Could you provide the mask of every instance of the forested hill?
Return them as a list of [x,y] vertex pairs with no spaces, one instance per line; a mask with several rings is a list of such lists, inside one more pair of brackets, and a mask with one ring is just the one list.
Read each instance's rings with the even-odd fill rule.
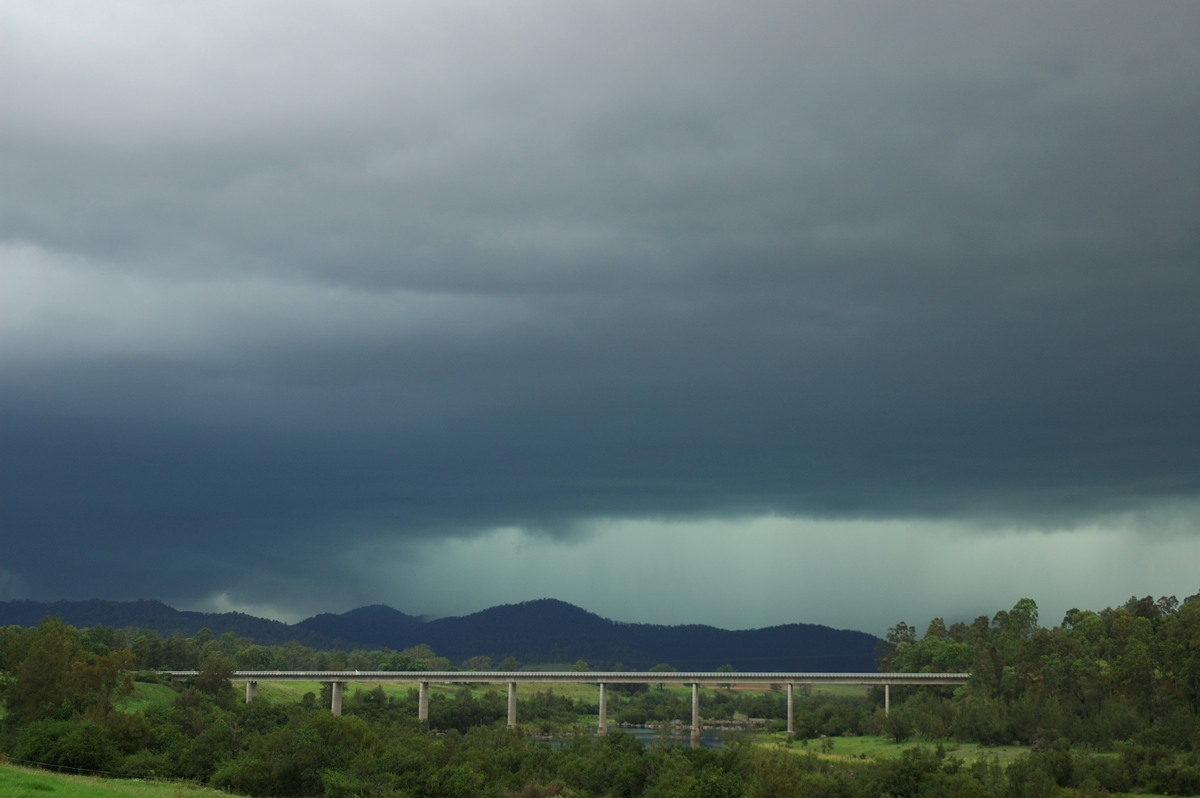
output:
[[321,614],[292,625],[236,613],[181,612],[157,601],[116,602],[100,601],[37,603],[26,601],[0,602],[0,624],[36,625],[43,617],[56,617],[73,626],[135,627],[188,636],[206,627],[216,636],[229,632],[269,646],[294,641],[315,648],[383,648],[401,651],[424,643],[456,665],[469,657],[488,656],[497,664],[510,657],[522,664],[574,662],[583,659],[595,670],[620,665],[628,669],[646,669],[663,662],[681,670],[713,670],[728,663],[741,671],[874,671],[877,639],[869,634],[808,624],[792,624],[753,630],[731,631],[704,625],[670,626],[616,622],[558,600],[543,599],[487,609],[470,615],[425,621],[382,605],[359,608],[343,614]]
[[424,622],[386,608],[363,608],[339,616],[323,615],[300,622],[300,627],[350,639],[359,644],[400,649],[424,642],[454,663],[479,654],[489,655],[498,663],[508,655],[523,663],[570,662],[583,658],[593,669],[620,664],[629,669],[643,669],[665,662],[681,670],[712,670],[727,663],[742,671],[874,671],[877,639],[869,634],[807,624],[792,624],[753,630],[731,631],[703,625],[670,626],[616,622],[558,600],[543,599],[516,604],[498,606],[469,615]]
[[22,600],[0,602],[0,625],[35,626],[46,618],[57,618],[69,625],[79,628],[100,626],[154,630],[165,636],[176,634],[189,638],[204,628],[216,635],[231,633],[263,645],[280,645],[294,641],[313,648],[345,648],[344,643],[324,636],[311,630],[238,612],[212,613],[178,610],[157,600],[115,601],[93,599],[82,601],[41,602]]

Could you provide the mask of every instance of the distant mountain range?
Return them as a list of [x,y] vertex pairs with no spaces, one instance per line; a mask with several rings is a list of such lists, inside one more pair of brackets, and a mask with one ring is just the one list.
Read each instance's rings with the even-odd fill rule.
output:
[[159,601],[114,602],[98,600],[49,602],[16,601],[0,602],[0,625],[31,626],[50,616],[74,626],[134,627],[190,637],[205,627],[217,636],[229,632],[267,646],[294,641],[309,647],[326,649],[385,648],[400,650],[424,643],[455,663],[476,655],[490,656],[497,664],[510,655],[522,663],[567,663],[581,659],[597,670],[619,663],[628,669],[646,669],[665,662],[680,670],[713,670],[727,663],[742,671],[847,672],[875,671],[876,637],[865,633],[809,624],[790,624],[752,630],[731,631],[704,625],[672,626],[615,622],[556,599],[544,599],[490,608],[474,614],[427,621],[378,604],[339,614],[321,614],[292,625],[242,614],[178,611]]

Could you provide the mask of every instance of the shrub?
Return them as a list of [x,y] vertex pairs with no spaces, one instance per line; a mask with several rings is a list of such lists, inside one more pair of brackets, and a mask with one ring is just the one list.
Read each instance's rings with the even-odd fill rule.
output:
[[110,773],[116,771],[120,756],[116,745],[108,729],[92,721],[43,720],[28,724],[21,732],[12,753],[13,758],[57,768],[81,771]]

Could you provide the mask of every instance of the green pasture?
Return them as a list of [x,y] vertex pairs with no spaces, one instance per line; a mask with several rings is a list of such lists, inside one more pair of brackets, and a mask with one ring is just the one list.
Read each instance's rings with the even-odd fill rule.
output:
[[222,792],[181,782],[147,781],[76,776],[55,773],[0,763],[0,794],[8,798],[42,798],[56,795],[65,798],[198,798],[226,795]]
[[[912,748],[925,748],[934,749],[939,743],[935,741],[916,741],[910,740],[900,743],[889,737],[873,735],[832,737],[825,741],[818,739],[809,740],[806,745],[800,740],[792,742],[791,751],[802,754],[810,752],[833,758],[851,759],[894,758],[900,757],[903,751]],[[979,759],[996,757],[1002,766],[1029,752],[1029,747],[1012,745],[986,746],[975,743],[964,743],[953,741],[941,741],[945,754],[970,762]],[[776,733],[760,737],[763,743],[777,745],[786,744],[786,734]],[[822,742],[827,742],[833,746],[827,751],[823,749]]]
[[135,682],[133,694],[117,703],[116,708],[123,712],[141,712],[151,706],[171,703],[179,695],[170,685],[154,683]]
[[[262,700],[284,703],[299,703],[307,692],[319,697],[324,685],[320,682],[278,682],[264,681],[258,683],[257,697]],[[357,692],[370,692],[380,686],[389,698],[405,699],[410,691],[419,688],[416,682],[383,682],[379,683],[351,682],[345,685],[343,696],[348,699]],[[482,695],[490,690],[503,693],[506,689],[505,684],[483,684],[465,685],[430,683],[429,692],[431,698],[437,695],[451,697],[465,686],[476,696]],[[241,694],[244,690],[244,682],[234,682],[234,686]]]

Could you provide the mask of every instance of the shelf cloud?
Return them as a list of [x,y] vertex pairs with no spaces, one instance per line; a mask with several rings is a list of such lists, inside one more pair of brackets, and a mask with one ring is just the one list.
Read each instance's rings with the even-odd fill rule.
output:
[[[1170,565],[1195,552],[1200,504],[1200,54],[1194,43],[1200,10],[1194,3],[757,3],[314,3],[0,3],[6,43],[0,50],[0,448],[0,598],[161,598],[186,606],[269,606],[279,616],[387,602],[406,612],[444,614],[552,594],[625,621],[720,621],[730,627],[828,619],[878,633],[899,616],[994,611],[1025,595],[1078,604],[1200,589]],[[872,544],[923,553],[945,576],[907,606],[893,598],[900,574],[849,560]],[[985,596],[948,574],[992,558]],[[1021,547],[1059,565],[1030,582]],[[835,565],[823,579],[795,580],[823,557]],[[758,601],[729,599],[727,584],[763,591]],[[856,599],[823,606],[834,585]],[[1074,560],[1091,579],[1063,578]]]

